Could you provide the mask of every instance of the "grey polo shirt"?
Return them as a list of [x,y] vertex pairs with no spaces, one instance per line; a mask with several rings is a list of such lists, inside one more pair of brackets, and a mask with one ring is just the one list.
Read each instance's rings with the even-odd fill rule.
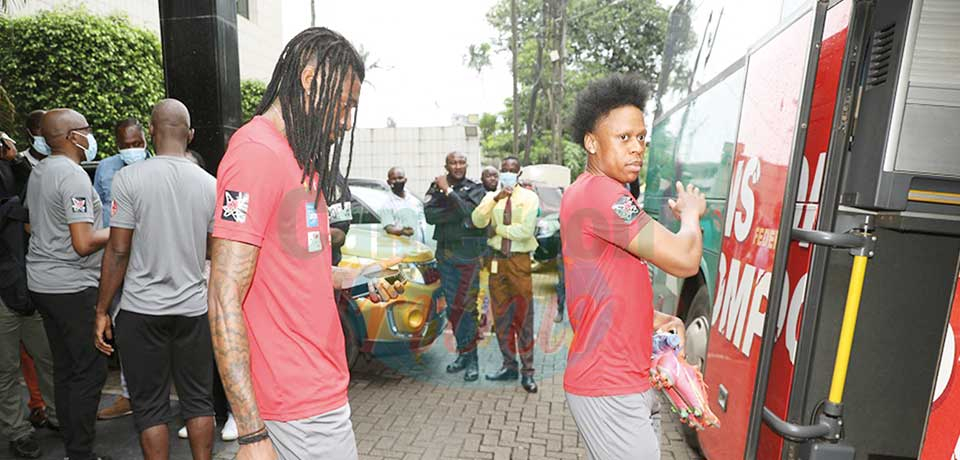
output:
[[111,228],[133,229],[133,237],[130,256],[119,309],[141,314],[169,316],[198,316],[207,312],[207,288],[204,273],[208,233],[212,232],[216,203],[216,183],[214,177],[186,158],[166,155],[158,155],[121,169],[113,179],[112,189]]
[[74,250],[68,224],[85,222],[93,225],[94,230],[102,227],[102,204],[85,171],[75,162],[63,155],[52,155],[34,167],[29,179],[26,200],[31,222],[31,234],[26,262],[28,286],[30,291],[47,294],[67,294],[98,286],[102,251],[83,257]]

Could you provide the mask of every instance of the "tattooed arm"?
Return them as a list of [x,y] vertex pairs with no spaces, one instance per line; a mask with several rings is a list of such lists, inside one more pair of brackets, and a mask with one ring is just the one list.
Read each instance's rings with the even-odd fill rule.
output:
[[[209,292],[209,318],[216,361],[230,406],[236,421],[240,435],[252,434],[264,428],[264,422],[260,416],[251,378],[248,339],[242,308],[242,302],[248,291],[257,263],[260,248],[245,243],[213,238]],[[237,459],[276,459],[276,454],[269,438],[256,443],[240,446]]]
[[119,228],[115,227],[111,232],[102,260],[99,291],[96,309],[95,334],[94,340],[96,348],[108,355],[112,354],[114,348],[106,342],[113,338],[110,319],[108,312],[111,304],[124,279],[128,267],[129,257],[133,234],[133,229]]

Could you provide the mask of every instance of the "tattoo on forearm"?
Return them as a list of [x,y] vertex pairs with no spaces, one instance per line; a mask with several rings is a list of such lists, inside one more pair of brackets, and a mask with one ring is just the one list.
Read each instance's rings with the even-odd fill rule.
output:
[[250,285],[256,266],[259,248],[243,243],[214,239],[212,249],[209,297],[209,317],[215,355],[224,388],[241,435],[251,433],[263,427],[253,387],[250,369],[250,359],[246,328],[243,315],[242,304]]

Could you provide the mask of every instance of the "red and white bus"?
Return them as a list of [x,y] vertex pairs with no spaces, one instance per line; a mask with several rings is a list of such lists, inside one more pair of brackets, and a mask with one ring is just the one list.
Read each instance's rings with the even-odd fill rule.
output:
[[[653,269],[655,303],[660,310],[683,317],[688,325],[687,359],[702,366],[712,406],[722,425],[687,436],[710,459],[844,458],[960,460],[960,119],[960,0],[764,0],[680,1],[672,12],[649,154],[644,205],[647,212],[669,227],[678,226],[664,205],[676,180],[695,183],[708,195],[708,213],[703,222],[705,249],[700,274],[683,280]],[[857,252],[865,263],[861,301],[852,307],[846,302],[850,284],[858,284],[852,253]],[[803,425],[815,426],[826,419],[833,431],[812,441],[799,440]],[[849,349],[839,345],[844,313],[857,321]],[[866,242],[857,250],[835,247],[845,239]]]

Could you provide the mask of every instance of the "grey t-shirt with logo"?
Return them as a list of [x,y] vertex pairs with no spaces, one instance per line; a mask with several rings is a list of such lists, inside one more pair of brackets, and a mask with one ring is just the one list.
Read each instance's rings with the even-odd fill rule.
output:
[[119,309],[140,314],[170,316],[198,316],[207,312],[207,288],[204,273],[207,244],[207,234],[212,232],[216,203],[216,182],[214,177],[186,158],[166,155],[158,155],[121,169],[115,176],[112,184],[111,227],[133,229],[131,251]]
[[93,225],[94,230],[102,227],[102,204],[87,174],[77,163],[64,155],[52,155],[34,167],[29,179],[26,200],[31,222],[31,234],[26,262],[28,286],[30,291],[47,294],[67,294],[98,286],[102,251],[98,251],[88,256],[80,256],[73,247],[69,228],[69,224],[85,222]]

